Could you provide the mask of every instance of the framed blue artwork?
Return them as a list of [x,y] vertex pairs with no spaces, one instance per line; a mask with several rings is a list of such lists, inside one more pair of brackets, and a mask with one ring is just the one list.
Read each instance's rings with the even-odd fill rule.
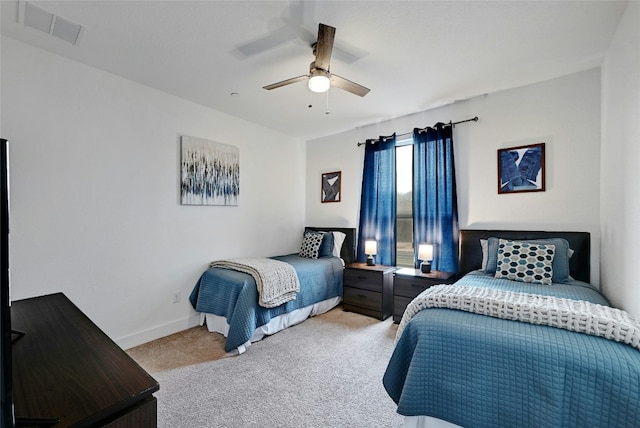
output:
[[500,149],[497,151],[498,175],[498,194],[511,193],[545,191],[545,142],[536,144]]

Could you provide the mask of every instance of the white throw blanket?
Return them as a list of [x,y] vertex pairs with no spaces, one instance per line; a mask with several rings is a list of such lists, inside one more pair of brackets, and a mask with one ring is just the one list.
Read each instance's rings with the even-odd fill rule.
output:
[[300,285],[295,269],[288,263],[272,259],[264,258],[237,258],[233,259],[215,261],[210,263],[210,267],[216,267],[230,269],[250,274],[256,280],[258,295],[258,304],[263,307],[268,308],[272,308],[295,299],[297,294],[300,290]]
[[627,312],[611,307],[578,300],[499,290],[481,287],[442,284],[431,287],[420,294],[407,306],[396,335],[396,342],[400,337],[403,330],[412,317],[422,309],[433,308],[445,308],[461,310],[503,319],[527,322],[533,324],[545,325],[606,338],[630,345],[640,351],[640,325]]

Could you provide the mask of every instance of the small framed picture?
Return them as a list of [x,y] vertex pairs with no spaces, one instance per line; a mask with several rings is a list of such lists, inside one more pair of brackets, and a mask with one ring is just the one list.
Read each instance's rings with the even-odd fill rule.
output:
[[340,202],[341,198],[341,171],[333,172],[323,173],[321,179],[322,188],[321,189],[321,203],[332,202]]
[[498,194],[508,193],[527,192],[545,191],[545,143],[534,144],[503,149],[499,149],[497,153],[498,175]]

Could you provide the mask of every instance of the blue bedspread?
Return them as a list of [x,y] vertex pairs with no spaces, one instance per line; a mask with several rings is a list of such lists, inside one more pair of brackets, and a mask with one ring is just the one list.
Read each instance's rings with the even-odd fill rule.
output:
[[[428,309],[419,312],[407,326],[397,344],[384,375],[383,383],[390,396],[398,405],[398,413],[408,416],[424,415],[436,417],[466,427],[640,427],[640,352],[628,345],[602,338],[550,327],[500,319],[449,309]],[[472,273],[459,280],[459,284],[471,285],[584,300],[600,304],[607,304],[606,300],[588,284],[577,282],[549,286],[529,285]]]
[[300,284],[300,291],[294,300],[274,308],[265,308],[258,305],[257,287],[254,279],[251,275],[237,271],[219,268],[211,268],[204,272],[195,286],[189,298],[192,305],[196,311],[213,314],[226,317],[229,329],[224,349],[229,352],[250,340],[256,328],[265,325],[273,318],[336,296],[342,296],[343,284],[343,267],[341,259],[336,257],[325,257],[317,259],[302,258],[296,254],[274,257],[274,259],[290,263],[295,268]]

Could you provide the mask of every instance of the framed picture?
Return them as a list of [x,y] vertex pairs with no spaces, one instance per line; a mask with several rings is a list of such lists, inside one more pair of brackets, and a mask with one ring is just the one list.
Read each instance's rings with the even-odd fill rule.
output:
[[503,149],[499,149],[497,153],[498,173],[498,193],[536,192],[545,190],[545,143],[534,144]]
[[238,205],[239,189],[239,149],[233,146],[197,138],[185,136],[181,136],[181,205],[221,205],[234,206]]
[[341,198],[341,172],[339,171],[337,172],[322,173],[321,181],[322,185],[321,194],[321,203],[332,202],[340,202]]

